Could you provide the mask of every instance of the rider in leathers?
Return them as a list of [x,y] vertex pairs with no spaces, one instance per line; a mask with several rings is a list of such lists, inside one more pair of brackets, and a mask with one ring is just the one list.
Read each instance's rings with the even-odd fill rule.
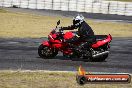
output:
[[75,50],[80,50],[83,46],[88,45],[89,45],[96,40],[95,39],[93,36],[94,36],[94,33],[91,27],[84,21],[84,17],[81,15],[76,16],[73,20],[73,25],[66,27],[61,28],[64,30],[73,30],[78,28],[77,34],[80,36],[78,39],[73,39],[74,41],[72,42],[75,42],[77,40],[78,41],[79,40],[83,40],[88,41],[79,45],[81,46],[77,46],[79,47]]

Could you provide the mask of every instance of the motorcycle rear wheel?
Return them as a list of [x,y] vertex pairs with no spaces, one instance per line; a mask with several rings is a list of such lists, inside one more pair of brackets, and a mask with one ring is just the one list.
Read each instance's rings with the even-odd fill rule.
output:
[[45,58],[49,59],[47,58],[52,58],[56,56],[58,54],[58,50],[50,48],[51,47],[45,46],[41,44],[38,49],[38,55],[42,58],[47,59]]
[[105,55],[98,57],[94,58],[90,58],[90,61],[95,62],[101,62],[105,61],[105,60],[108,56],[108,54],[105,54]]

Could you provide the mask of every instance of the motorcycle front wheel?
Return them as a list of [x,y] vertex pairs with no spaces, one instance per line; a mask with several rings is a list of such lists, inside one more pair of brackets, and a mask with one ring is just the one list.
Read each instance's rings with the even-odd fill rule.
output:
[[41,44],[38,49],[38,55],[42,58],[47,59],[45,58],[49,59],[47,58],[52,58],[56,56],[58,53],[59,52],[55,49],[53,49],[47,46],[45,46]]

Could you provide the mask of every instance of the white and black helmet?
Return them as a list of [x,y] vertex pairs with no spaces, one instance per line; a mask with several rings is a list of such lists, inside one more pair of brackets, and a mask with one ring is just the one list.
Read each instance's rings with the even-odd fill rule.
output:
[[73,18],[73,25],[79,26],[83,21],[84,23],[84,17],[83,16],[78,14],[77,16]]

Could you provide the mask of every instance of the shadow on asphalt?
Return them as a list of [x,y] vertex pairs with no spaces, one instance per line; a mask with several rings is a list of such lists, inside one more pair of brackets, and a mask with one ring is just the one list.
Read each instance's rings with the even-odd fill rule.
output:
[[[62,56],[57,56],[53,58],[46,58],[48,60],[57,60],[55,59],[61,60],[65,60],[76,61],[89,62],[94,62],[87,59],[77,58],[69,58]],[[43,59],[45,58],[38,57],[35,58]],[[104,62],[108,62],[106,61],[101,61]]]

